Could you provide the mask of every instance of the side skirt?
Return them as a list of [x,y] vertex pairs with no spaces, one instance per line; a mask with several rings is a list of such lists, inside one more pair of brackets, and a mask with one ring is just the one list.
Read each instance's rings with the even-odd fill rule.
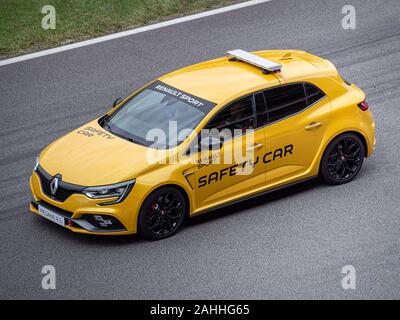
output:
[[318,174],[314,176],[299,180],[285,185],[274,188],[264,191],[248,196],[219,205],[216,206],[196,213],[192,215],[190,215],[190,218],[199,216],[226,207],[246,201],[255,198],[284,189],[288,188],[295,185],[303,183],[307,181],[312,180],[318,178]]

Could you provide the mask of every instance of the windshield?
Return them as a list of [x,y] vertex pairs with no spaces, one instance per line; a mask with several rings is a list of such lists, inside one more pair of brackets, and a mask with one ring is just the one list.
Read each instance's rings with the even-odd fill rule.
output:
[[104,128],[117,135],[137,143],[158,148],[170,148],[180,144],[185,139],[204,117],[215,104],[182,92],[159,81],[156,81],[143,90],[118,109],[104,124]]

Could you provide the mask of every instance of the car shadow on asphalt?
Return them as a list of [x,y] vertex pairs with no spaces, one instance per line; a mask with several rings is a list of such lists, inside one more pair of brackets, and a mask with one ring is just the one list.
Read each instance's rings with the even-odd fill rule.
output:
[[[256,196],[250,199],[233,204],[227,206],[186,220],[181,228],[193,228],[200,224],[211,222],[216,219],[220,219],[226,216],[230,216],[241,213],[248,208],[254,208],[265,205],[271,202],[275,201],[301,193],[322,185],[321,181],[317,178],[307,181],[262,195]],[[33,217],[37,219],[36,225],[43,232],[48,233],[48,237],[56,237],[60,240],[68,242],[77,242],[86,245],[117,247],[134,244],[136,245],[150,242],[138,235],[114,236],[109,236],[72,233],[72,232],[65,228],[59,228],[49,221],[40,217]]]
[[234,204],[228,205],[219,209],[207,212],[191,218],[187,219],[186,226],[195,226],[198,224],[204,223],[218,219],[223,217],[241,213],[245,210],[249,208],[256,208],[260,206],[263,206],[271,202],[277,201],[309,190],[324,184],[318,178],[314,178],[309,180],[286,187],[269,192],[265,194],[257,195],[251,198]]

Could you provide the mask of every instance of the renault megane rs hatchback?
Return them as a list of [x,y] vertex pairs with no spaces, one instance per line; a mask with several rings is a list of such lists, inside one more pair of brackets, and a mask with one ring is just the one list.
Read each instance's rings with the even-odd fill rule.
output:
[[329,61],[299,50],[274,50],[251,53],[238,49],[228,52],[227,56],[198,64],[165,75],[145,86],[123,100],[117,99],[112,109],[103,116],[82,126],[47,146],[38,157],[30,181],[33,198],[29,210],[75,232],[106,235],[116,235],[140,233],[149,239],[162,239],[175,233],[186,217],[191,217],[239,201],[318,176],[328,183],[336,185],[351,181],[360,171],[364,159],[372,154],[375,147],[374,122],[363,92],[355,85],[344,81]]

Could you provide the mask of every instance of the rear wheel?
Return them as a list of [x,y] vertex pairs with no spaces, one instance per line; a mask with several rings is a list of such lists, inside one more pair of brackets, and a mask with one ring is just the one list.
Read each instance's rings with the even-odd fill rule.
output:
[[147,238],[153,240],[164,239],[174,234],[181,225],[186,214],[187,207],[185,199],[180,191],[171,187],[164,187],[155,191],[148,196],[144,202],[140,210],[139,221],[139,229],[142,235]]
[[327,147],[322,158],[320,166],[320,176],[327,183],[335,185],[346,183],[352,180],[359,172],[362,166],[364,158],[364,146],[362,141],[357,135],[348,133],[337,136]]

